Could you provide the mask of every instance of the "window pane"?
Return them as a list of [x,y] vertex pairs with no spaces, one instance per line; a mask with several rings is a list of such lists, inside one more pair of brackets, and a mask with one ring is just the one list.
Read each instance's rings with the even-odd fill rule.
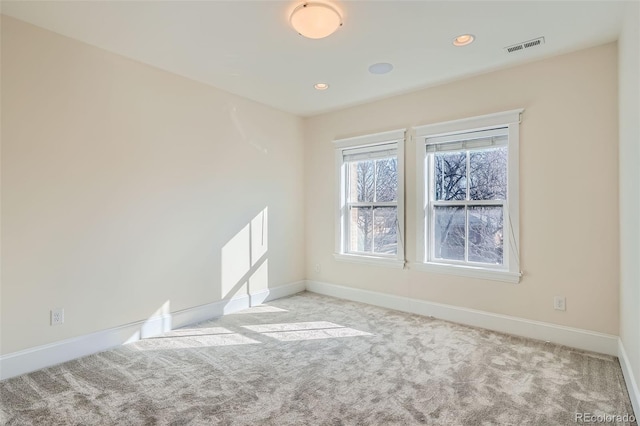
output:
[[391,254],[397,254],[397,207],[378,207],[374,209],[374,225],[373,229],[374,237],[374,253]]
[[434,155],[435,165],[435,190],[436,200],[462,200],[466,199],[466,152],[454,152],[452,153],[437,153]]
[[376,160],[376,183],[375,187],[376,197],[376,201],[381,202],[389,202],[396,201],[397,197],[398,178],[397,175],[397,159],[395,158]]
[[371,252],[372,247],[373,211],[371,207],[352,207],[350,210],[350,219],[349,251],[362,252]]
[[470,152],[470,199],[475,200],[505,200],[507,193],[507,147],[500,147],[498,148],[488,149]]
[[349,171],[349,202],[373,202],[374,200],[375,181],[374,168],[374,160],[367,160],[363,161],[356,161],[348,163]]
[[468,208],[469,216],[469,254],[468,252],[469,261],[496,264],[503,264],[503,210],[502,206],[476,206]]
[[437,207],[434,208],[435,217],[434,248],[434,257],[440,259],[458,260],[465,261],[465,214],[464,207]]

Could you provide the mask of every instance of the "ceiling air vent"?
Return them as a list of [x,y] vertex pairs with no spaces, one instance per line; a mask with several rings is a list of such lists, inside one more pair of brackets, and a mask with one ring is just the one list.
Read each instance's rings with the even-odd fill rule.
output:
[[538,46],[544,44],[545,40],[543,36],[535,39],[509,46],[505,47],[506,53],[512,53],[523,50]]

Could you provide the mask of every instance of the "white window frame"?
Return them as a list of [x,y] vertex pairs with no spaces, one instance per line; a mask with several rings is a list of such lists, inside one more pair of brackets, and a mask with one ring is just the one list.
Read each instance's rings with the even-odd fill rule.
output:
[[[514,283],[518,283],[521,277],[519,253],[519,126],[524,108],[509,111],[452,121],[415,127],[412,132],[416,142],[416,157],[417,201],[416,205],[417,255],[416,269],[437,273]],[[504,264],[499,267],[449,263],[430,260],[431,239],[429,197],[428,193],[429,187],[427,174],[429,170],[427,163],[427,139],[444,137],[477,131],[481,131],[506,127],[508,135],[508,154],[506,214],[504,216],[505,231],[504,240]]]
[[[403,268],[405,264],[405,246],[404,179],[404,159],[405,129],[403,129],[344,139],[334,140],[335,154],[335,192],[336,196],[335,219],[335,249],[334,256],[335,260],[398,268]],[[370,147],[372,151],[379,149],[383,145],[394,145],[397,153],[398,182],[397,197],[398,232],[397,255],[382,255],[353,253],[347,252],[346,244],[347,244],[346,234],[348,230],[347,192],[346,188],[347,168],[344,159],[345,151],[361,148],[365,151]]]

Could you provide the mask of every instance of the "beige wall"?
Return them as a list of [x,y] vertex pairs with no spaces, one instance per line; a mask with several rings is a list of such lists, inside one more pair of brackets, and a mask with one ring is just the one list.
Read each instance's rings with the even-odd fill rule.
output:
[[[168,301],[169,311],[187,309],[247,291],[243,283],[251,274],[251,292],[304,279],[302,119],[3,16],[2,21],[2,262],[1,349],[3,354],[148,318]],[[268,208],[268,247],[255,247],[250,261],[248,223]],[[65,325],[53,327],[48,324],[51,307],[65,307]],[[261,236],[262,216],[254,222],[253,232]]]
[[[619,303],[618,154],[617,45],[609,44],[603,46],[487,74],[344,110],[310,118],[305,120],[306,228],[306,271],[309,279],[569,326],[617,335]],[[416,260],[415,211],[415,151],[413,143],[407,146],[406,191],[407,209],[406,232],[408,270],[398,270],[335,261],[332,256],[334,248],[334,160],[333,139],[450,120],[521,108],[526,109],[521,127],[520,167],[521,265],[525,275],[518,285],[427,273],[415,270],[411,264]],[[553,295],[567,296],[567,312],[554,311]],[[321,273],[315,273],[315,264],[321,264]]]
[[640,383],[640,172],[640,6],[636,1],[629,4],[623,29],[619,42],[619,98],[620,120],[620,233],[621,237],[620,248],[621,257],[620,304],[620,336],[632,368],[637,383]]
[[[638,240],[623,238],[619,252],[618,197],[617,47],[611,44],[476,77],[304,120],[11,19],[2,17],[2,354],[148,318],[169,301],[169,311],[186,309],[246,291],[247,276],[253,291],[305,278],[608,333],[619,334],[619,253],[622,257],[623,293],[638,298]],[[520,169],[522,282],[518,285],[426,273],[412,268],[415,257],[415,160],[413,146],[407,146],[407,271],[338,262],[333,259],[334,158],[333,139],[520,108],[526,109],[521,129]],[[621,173],[637,173],[637,104],[621,95],[621,136],[625,141]],[[637,302],[626,303],[622,294],[622,334],[637,367],[640,356],[637,320]],[[638,52],[628,40],[621,48],[621,83],[638,86],[631,76]],[[623,231],[637,229],[638,202],[620,200]],[[249,236],[257,231],[267,208],[268,247],[250,249]],[[49,327],[49,309],[64,306],[67,320],[63,326]],[[553,295],[567,296],[567,312],[553,311]],[[620,186],[631,201],[638,186]]]

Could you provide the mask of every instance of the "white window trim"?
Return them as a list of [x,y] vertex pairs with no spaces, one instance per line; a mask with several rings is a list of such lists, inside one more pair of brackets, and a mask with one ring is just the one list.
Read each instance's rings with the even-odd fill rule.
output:
[[334,253],[334,258],[339,261],[348,262],[390,267],[390,268],[403,269],[405,264],[405,260],[400,260],[394,257],[390,258],[371,256],[355,254],[346,254]]
[[[417,235],[417,262],[413,265],[416,269],[431,272],[514,283],[518,283],[522,274],[519,268],[519,249],[520,245],[519,236],[519,125],[524,108],[498,113],[463,119],[415,127],[412,135],[416,142],[416,181],[417,201],[416,205]],[[507,127],[509,139],[508,146],[508,215],[503,219],[510,238],[504,242],[508,245],[506,263],[507,269],[501,269],[447,264],[427,261],[427,244],[426,233],[428,229],[427,197],[425,183],[426,139],[464,132],[476,131],[494,128],[499,126]]]
[[[334,190],[336,195],[335,216],[335,249],[334,256],[335,260],[395,268],[403,268],[405,264],[405,200],[404,195],[405,191],[404,162],[405,128],[386,132],[343,139],[334,140],[335,154],[335,186]],[[346,170],[343,160],[344,156],[343,151],[350,148],[380,145],[387,143],[397,143],[398,186],[397,203],[398,225],[398,247],[396,256],[380,256],[351,253],[345,253],[345,226],[344,213],[346,198],[344,182]]]

